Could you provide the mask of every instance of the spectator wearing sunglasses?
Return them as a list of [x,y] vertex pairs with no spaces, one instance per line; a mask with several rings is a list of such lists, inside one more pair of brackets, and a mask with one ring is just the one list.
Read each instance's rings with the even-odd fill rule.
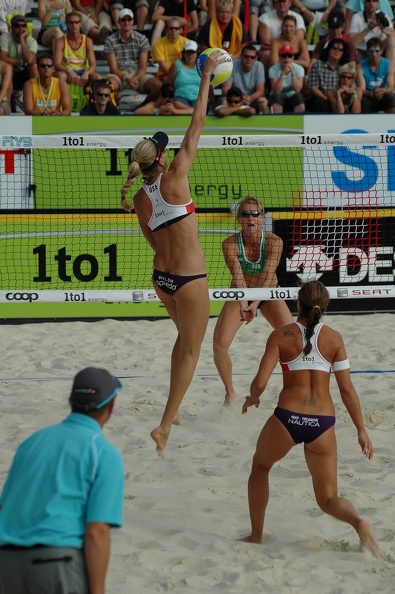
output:
[[176,60],[180,58],[185,45],[188,40],[181,33],[182,28],[178,18],[174,18],[166,23],[166,35],[154,43],[152,47],[152,61],[159,64],[158,76],[160,80],[163,80],[166,76],[171,66]]
[[268,102],[265,93],[265,72],[262,64],[258,59],[258,54],[254,44],[249,44],[243,47],[240,59],[234,60],[233,71],[230,77],[222,86],[222,93],[224,97],[231,87],[236,87],[242,90],[243,105],[253,107],[257,113],[262,114],[267,113],[268,109]]
[[105,81],[98,81],[94,88],[94,103],[87,105],[81,110],[80,115],[91,116],[99,116],[103,115],[110,116],[117,116],[122,115],[120,111],[111,101],[111,89]]
[[[257,197],[248,195],[237,203],[235,211],[237,222],[241,229],[238,233],[232,235],[223,241],[222,246],[223,255],[227,266],[232,277],[231,286],[235,288],[251,288],[274,287],[278,286],[277,271],[283,248],[283,240],[272,232],[265,229],[265,217],[263,205]],[[263,316],[274,329],[293,322],[289,308],[284,300],[248,302],[244,301],[226,301],[218,318],[214,332],[213,346],[214,350],[214,361],[225,388],[225,406],[231,406],[235,400],[236,394],[232,379],[232,364],[228,351],[238,331],[244,323],[250,323],[255,317],[258,309]]]
[[355,44],[359,52],[359,61],[367,56],[367,42],[372,38],[377,38],[382,41],[385,55],[389,60],[394,60],[395,56],[395,34],[392,22],[385,13],[378,9],[379,4],[378,0],[364,0],[364,9],[354,14],[351,19],[349,31],[350,40]]
[[394,76],[394,70],[393,63],[388,59],[383,57],[383,44],[381,40],[377,38],[371,38],[367,44],[367,49],[368,57],[362,60],[357,66],[357,83],[361,88],[363,93],[362,104],[362,113],[376,113],[379,111],[384,111],[388,113],[395,113]]
[[37,64],[39,76],[25,82],[23,90],[23,101],[25,114],[28,115],[57,116],[61,115],[65,116],[71,114],[71,104],[68,86],[65,80],[54,77],[54,63],[51,55],[46,53],[40,55],[37,60]]
[[353,63],[355,67],[358,59],[358,52],[353,42],[344,34],[345,26],[345,21],[342,9],[333,9],[328,17],[328,32],[316,45],[311,55],[311,60],[309,68],[307,72],[311,69],[312,64],[319,59],[323,51],[327,46],[330,40],[334,38],[342,38],[348,45],[348,63]]
[[[36,78],[38,74],[36,63],[37,41],[28,33],[26,17],[20,15],[15,15],[11,21],[11,32],[3,33],[0,37],[0,60],[12,66],[13,70],[13,87],[14,91],[20,91],[19,95],[22,95],[23,86],[25,82],[31,78]],[[22,102],[19,109],[22,110]]]
[[337,87],[328,90],[327,95],[328,100],[334,113],[361,113],[362,89],[356,85],[356,69],[354,64],[348,63],[339,68],[339,82]]
[[293,46],[286,44],[279,49],[280,62],[272,66],[269,70],[269,75],[271,86],[271,97],[270,99],[274,114],[285,113],[301,113],[305,111],[305,99],[301,91],[304,83],[304,71],[303,67],[293,62],[294,56]]
[[342,38],[332,38],[322,53],[320,60],[318,60],[312,65],[308,81],[308,87],[310,95],[306,102],[306,107],[307,111],[322,113],[331,113],[332,109],[327,97],[327,91],[332,88],[337,88],[339,79],[339,69],[343,64],[348,62],[348,45]]
[[144,29],[145,25],[148,21],[149,11],[150,9],[148,0],[110,0],[109,11],[116,27],[119,31],[121,29],[121,25],[120,21],[121,17],[121,12],[126,9],[130,11],[134,14],[138,32],[144,36]]
[[194,0],[166,0],[160,0],[151,17],[151,22],[153,26],[151,37],[151,45],[154,46],[155,42],[160,39],[167,23],[171,20],[177,17],[183,30],[183,34],[189,38],[194,39],[198,31],[199,27],[198,14],[196,4]]
[[226,99],[226,103],[222,103],[215,108],[215,115],[222,117],[229,115],[241,115],[245,117],[253,115],[256,115],[256,110],[252,106],[244,105],[243,102],[243,95],[241,90],[237,87],[231,87],[227,93]]

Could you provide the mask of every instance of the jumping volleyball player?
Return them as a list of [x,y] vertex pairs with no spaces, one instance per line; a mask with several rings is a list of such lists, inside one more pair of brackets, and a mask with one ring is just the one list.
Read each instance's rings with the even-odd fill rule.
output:
[[209,317],[209,299],[205,260],[198,238],[198,228],[194,205],[190,196],[188,173],[196,153],[198,143],[205,121],[211,74],[226,59],[218,52],[213,52],[206,59],[201,79],[199,93],[191,121],[180,148],[169,168],[165,151],[168,141],[167,134],[158,131],[152,138],[139,142],[133,151],[127,180],[121,190],[122,207],[129,211],[132,205],[124,198],[138,175],[142,174],[145,184],[134,196],[133,203],[143,234],[154,251],[153,286],[177,328],[178,334],[171,356],[170,388],[167,403],[160,425],[150,433],[158,453],[162,458],[169,435],[172,423],[179,424],[178,410],[193,377]]
[[[255,196],[246,196],[236,205],[236,218],[241,228],[239,232],[225,239],[222,245],[223,254],[228,268],[232,276],[231,287],[244,288],[277,287],[278,283],[276,272],[282,254],[283,244],[282,239],[272,232],[266,232],[263,228],[265,216],[263,206]],[[232,379],[232,364],[228,351],[238,331],[244,323],[249,323],[255,318],[257,309],[274,329],[294,321],[289,309],[284,300],[274,300],[272,301],[231,301],[225,302],[217,321],[214,333],[213,345],[214,349],[214,361],[225,388],[225,399],[224,404],[228,406],[232,404],[235,398],[235,391]]]
[[375,558],[380,556],[379,548],[369,524],[361,518],[351,502],[338,495],[337,478],[337,446],[334,428],[335,422],[335,411],[329,389],[330,370],[333,369],[342,400],[357,431],[358,441],[364,455],[370,460],[375,452],[365,429],[358,396],[351,380],[349,363],[341,335],[319,321],[329,305],[329,295],[324,285],[317,281],[310,281],[302,286],[298,294],[298,317],[296,322],[274,331],[268,339],[265,352],[242,409],[244,414],[250,406],[259,407],[261,396],[276,365],[280,361],[283,373],[283,385],[274,414],[268,419],[259,436],[248,485],[249,507],[252,531],[246,542],[261,543],[266,509],[269,497],[269,472],[273,465],[282,458],[298,443],[303,443],[306,462],[312,478],[314,491],[317,502],[322,511],[351,525],[359,535],[362,544]]

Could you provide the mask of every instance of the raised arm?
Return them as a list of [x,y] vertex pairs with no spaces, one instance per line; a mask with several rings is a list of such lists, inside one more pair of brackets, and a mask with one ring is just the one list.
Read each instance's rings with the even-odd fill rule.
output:
[[209,92],[211,75],[214,71],[218,64],[224,62],[226,58],[219,52],[215,51],[208,56],[205,63],[201,79],[198,97],[192,117],[191,122],[181,145],[180,150],[172,162],[169,170],[181,176],[186,176],[191,166],[195,156],[199,139],[204,126],[207,109],[207,104]]

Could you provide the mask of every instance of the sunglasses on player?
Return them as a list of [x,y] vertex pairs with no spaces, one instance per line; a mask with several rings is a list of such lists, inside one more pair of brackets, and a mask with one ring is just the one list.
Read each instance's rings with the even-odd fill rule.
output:
[[243,218],[247,218],[252,217],[256,218],[264,214],[263,213],[261,210],[251,210],[249,211],[241,211],[238,216],[242,217]]

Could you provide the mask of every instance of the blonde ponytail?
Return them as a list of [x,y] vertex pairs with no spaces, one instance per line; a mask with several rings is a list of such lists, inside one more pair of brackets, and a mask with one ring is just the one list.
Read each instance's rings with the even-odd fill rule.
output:
[[141,174],[140,164],[136,161],[132,161],[129,166],[128,171],[128,175],[127,179],[122,187],[120,191],[122,199],[124,199],[127,193],[137,177],[137,176]]

